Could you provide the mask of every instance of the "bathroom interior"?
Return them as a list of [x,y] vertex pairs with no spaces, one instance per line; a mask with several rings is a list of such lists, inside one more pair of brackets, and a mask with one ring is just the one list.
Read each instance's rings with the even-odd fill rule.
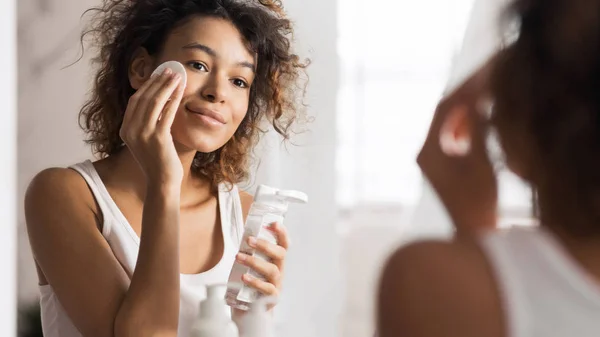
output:
[[[493,47],[494,26],[489,18],[499,5],[492,1],[464,0],[380,0],[376,2],[353,0],[283,0],[284,7],[296,26],[294,47],[298,54],[311,60],[306,98],[307,110],[312,122],[287,145],[272,130],[263,136],[253,156],[252,177],[241,188],[251,193],[261,184],[301,190],[309,196],[308,204],[291,208],[286,218],[286,226],[293,243],[288,253],[284,285],[273,322],[279,337],[372,337],[375,330],[376,291],[384,261],[400,243],[418,237],[444,237],[451,234],[451,227],[441,205],[414,161],[425,137],[437,102],[442,95],[488,57]],[[61,167],[93,157],[78,123],[77,114],[91,85],[90,53],[81,54],[79,37],[85,21],[84,10],[99,4],[97,0],[6,0],[0,3],[0,39],[8,52],[0,53],[5,69],[0,85],[0,94],[8,109],[1,114],[3,165],[0,215],[5,219],[0,251],[5,276],[1,282],[2,309],[0,335],[40,336],[38,279],[28,239],[23,210],[26,188],[35,174],[47,167]],[[501,222],[512,225],[528,225],[532,223],[531,193],[526,185],[508,171],[499,173]]]

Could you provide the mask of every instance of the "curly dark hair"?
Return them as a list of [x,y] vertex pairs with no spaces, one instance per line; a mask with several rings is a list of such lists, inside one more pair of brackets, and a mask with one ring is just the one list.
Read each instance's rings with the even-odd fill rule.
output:
[[518,39],[499,54],[492,78],[492,91],[496,99],[496,107],[492,117],[492,123],[497,129],[508,160],[519,166],[519,172],[532,186],[537,193],[536,198],[542,223],[575,235],[600,235],[600,0],[516,0],[508,10],[509,18],[517,20],[519,26]]
[[92,44],[98,48],[98,55],[93,61],[98,68],[91,96],[80,110],[80,125],[88,135],[87,142],[92,145],[92,150],[102,158],[117,153],[124,145],[119,133],[129,98],[135,91],[129,83],[128,69],[136,51],[142,46],[152,55],[160,52],[167,37],[173,29],[185,23],[187,19],[196,16],[214,17],[228,20],[236,27],[244,38],[249,50],[257,55],[258,61],[255,80],[250,90],[249,106],[246,116],[230,140],[221,148],[211,153],[197,153],[191,170],[209,179],[214,185],[223,182],[238,183],[248,178],[250,154],[262,131],[258,125],[265,118],[284,139],[289,139],[292,124],[302,115],[304,104],[298,94],[304,95],[306,86],[300,83],[308,63],[292,52],[291,44],[293,31],[291,20],[287,19],[280,1],[274,0],[104,0],[101,6],[87,10],[94,14],[90,26],[82,33],[82,46],[86,37],[92,37]]

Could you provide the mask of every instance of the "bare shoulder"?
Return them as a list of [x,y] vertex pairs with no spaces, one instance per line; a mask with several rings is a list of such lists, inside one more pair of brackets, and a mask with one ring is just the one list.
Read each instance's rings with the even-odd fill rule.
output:
[[52,168],[40,172],[31,182],[26,193],[25,202],[25,211],[29,240],[38,271],[40,284],[50,284],[66,312],[82,335],[113,336],[114,321],[126,292],[130,279],[99,230],[99,220],[94,199],[84,179],[76,172],[70,169]]
[[54,187],[58,186],[60,187],[81,185],[86,183],[79,174],[73,170],[68,168],[54,167],[52,168],[48,168],[38,173],[32,180],[29,186],[30,188],[45,187]]
[[239,193],[241,202],[243,217],[245,220],[247,216],[254,200],[252,195],[244,191],[239,190],[241,191]]
[[[72,212],[63,212],[67,209],[77,213],[86,213],[97,214],[97,208],[93,197],[84,179],[76,172],[67,168],[50,168],[42,171],[33,178],[28,187],[25,196],[25,211],[27,219],[38,218],[53,213],[60,212],[67,217]],[[38,221],[27,221],[28,227],[32,224],[38,223]]]
[[485,257],[475,241],[463,239],[452,242],[432,241],[417,242],[401,248],[392,255],[385,266],[380,285],[378,302],[378,324],[381,337],[396,336],[401,331],[407,335],[416,336],[460,336],[464,337],[477,336],[504,337],[503,320],[500,300],[493,276]]

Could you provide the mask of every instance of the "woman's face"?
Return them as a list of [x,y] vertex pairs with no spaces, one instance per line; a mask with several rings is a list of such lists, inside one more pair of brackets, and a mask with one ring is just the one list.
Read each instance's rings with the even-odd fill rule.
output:
[[250,88],[255,76],[255,59],[245,46],[243,38],[236,28],[228,21],[219,18],[203,17],[194,17],[173,31],[167,38],[162,51],[154,63],[155,67],[164,62],[174,60],[184,65],[187,73],[187,82],[182,101],[172,126],[172,135],[175,143],[188,149],[206,153],[219,149],[229,141],[245,117],[249,106]]

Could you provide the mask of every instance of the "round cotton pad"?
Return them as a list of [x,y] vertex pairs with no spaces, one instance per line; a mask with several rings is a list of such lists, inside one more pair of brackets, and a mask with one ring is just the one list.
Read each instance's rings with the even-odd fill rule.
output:
[[152,74],[152,77],[160,74],[165,70],[163,69],[169,68],[174,72],[180,74],[181,78],[181,81],[184,87],[186,86],[187,82],[187,74],[184,66],[180,63],[176,61],[168,61],[158,66]]

